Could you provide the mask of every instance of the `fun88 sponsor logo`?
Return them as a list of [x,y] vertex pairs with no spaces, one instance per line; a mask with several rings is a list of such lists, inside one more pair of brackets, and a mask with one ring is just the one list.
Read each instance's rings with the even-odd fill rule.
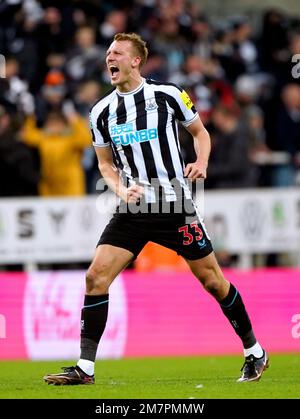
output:
[[136,131],[133,130],[133,123],[125,123],[127,124],[114,125],[110,127],[110,133],[112,140],[115,145],[121,145],[125,146],[130,144],[139,143],[150,141],[158,138],[157,128],[153,128],[140,130]]

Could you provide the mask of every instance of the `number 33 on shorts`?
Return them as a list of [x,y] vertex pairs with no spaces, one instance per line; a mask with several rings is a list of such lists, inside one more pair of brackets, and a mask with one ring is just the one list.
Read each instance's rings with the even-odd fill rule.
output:
[[193,243],[194,239],[200,244],[200,242],[203,238],[203,232],[196,221],[195,221],[190,224],[185,225],[179,228],[178,227],[178,232],[183,233],[183,245],[189,245]]

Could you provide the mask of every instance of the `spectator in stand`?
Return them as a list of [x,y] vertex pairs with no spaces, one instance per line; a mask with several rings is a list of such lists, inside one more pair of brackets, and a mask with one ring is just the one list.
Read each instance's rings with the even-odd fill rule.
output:
[[295,178],[295,167],[299,167],[300,145],[300,85],[291,83],[284,87],[281,94],[282,106],[276,117],[277,137],[279,149],[288,153],[291,158],[291,163],[287,166],[282,167],[277,176],[276,186],[290,186],[294,184]]
[[245,16],[242,16],[231,18],[231,21],[216,30],[215,35],[215,39],[212,46],[213,55],[218,59],[225,73],[227,79],[233,84],[239,76],[246,73],[253,73],[258,71],[258,56],[257,49],[254,42],[251,40],[252,32],[252,28]]
[[166,68],[168,76],[179,70],[183,66],[186,56],[188,52],[188,45],[184,38],[180,34],[180,27],[175,16],[174,18],[171,14],[170,17],[166,12],[165,15],[161,17],[160,24],[160,28],[159,32],[155,34],[153,41],[153,47],[156,51],[160,51],[161,54],[166,57]]
[[67,54],[66,67],[66,71],[71,81],[72,91],[76,87],[76,83],[88,80],[92,78],[101,80],[101,77],[105,60],[105,50],[96,44],[96,34],[94,28],[87,26],[77,29],[75,36],[75,45]]
[[214,39],[212,45],[212,56],[218,60],[224,72],[225,77],[228,81],[233,83],[240,74],[244,73],[245,69],[241,62],[240,57],[235,53],[234,44],[233,46],[234,35],[232,26],[227,22],[221,26],[217,28],[214,34]]
[[[24,81],[32,88],[39,77],[39,65],[40,59],[38,51],[38,45],[39,41],[36,35],[36,31],[43,14],[41,7],[33,0],[22,1],[22,10],[15,14],[15,21],[8,31],[8,37],[6,47],[7,51],[5,55],[14,57],[18,61],[20,69],[19,74],[20,78]],[[0,50],[2,52],[1,47]]]
[[85,192],[85,186],[84,173],[82,168],[81,161],[84,149],[89,146],[91,142],[90,135],[86,121],[73,112],[66,115],[58,111],[48,113],[43,129],[38,128],[33,116],[27,118],[22,135],[24,142],[29,145],[38,149],[40,153],[41,163],[41,179],[39,185],[39,191],[42,196],[52,196],[83,195]]
[[49,54],[46,58],[46,63],[47,69],[45,78],[47,74],[52,74],[56,72],[59,73],[64,74],[64,71],[66,59],[64,54],[56,53],[54,52]]
[[33,111],[34,103],[33,97],[29,91],[28,84],[19,77],[19,72],[20,70],[18,61],[13,57],[6,57],[6,70],[5,79],[0,79],[0,85],[1,89],[0,96],[6,100],[10,103],[16,106],[16,107],[20,112],[30,109],[31,113]]
[[[82,117],[87,117],[91,108],[93,104],[97,102],[101,96],[101,86],[96,81],[90,80],[79,85],[74,100],[76,110],[79,112]],[[97,159],[94,151],[94,147],[92,145],[85,149],[83,155],[82,162],[82,166],[85,172],[86,186],[86,191],[88,194],[92,194],[96,192],[96,184],[99,178],[99,172]]]
[[260,49],[260,61],[262,69],[272,74],[279,85],[282,85],[283,80],[286,76],[283,71],[283,62],[284,64],[288,43],[288,22],[285,16],[281,11],[275,9],[271,9],[266,11],[263,17],[262,33],[261,34],[259,43]]
[[244,115],[245,121],[249,130],[250,136],[250,153],[251,159],[255,162],[257,154],[262,152],[265,153],[271,153],[265,142],[264,118],[262,110],[257,106],[253,106],[247,108]]
[[[68,91],[65,76],[60,70],[51,70],[46,76],[45,80],[40,93],[36,96],[35,105],[35,111],[37,123],[38,127],[42,127],[46,119],[49,112],[55,111],[62,112],[66,106],[73,107],[73,102],[69,99],[67,99],[67,95]],[[29,112],[25,112],[28,114]]]
[[256,46],[252,39],[252,28],[248,19],[244,16],[240,16],[232,20],[233,32],[233,43],[236,59],[241,63],[244,68],[244,72],[249,74],[254,73],[258,71],[258,54]]
[[204,15],[200,14],[192,20],[191,25],[192,46],[193,54],[197,55],[202,58],[206,59],[211,58],[212,29],[207,19]]
[[204,61],[199,56],[188,54],[183,64],[182,68],[175,72],[169,77],[170,81],[175,83],[181,85],[185,86],[187,88],[191,88],[195,86],[203,83],[205,77],[204,72]]
[[39,40],[39,51],[42,55],[44,57],[51,52],[61,53],[65,51],[68,43],[68,38],[65,31],[67,24],[63,25],[62,16],[61,10],[57,7],[50,7],[52,6],[44,8],[43,19],[39,27],[37,32],[37,36]]
[[212,149],[209,168],[208,169],[208,176],[206,182],[206,186],[212,188],[237,188],[252,187],[256,186],[256,170],[250,159],[250,137],[249,132],[245,124],[240,121],[240,113],[238,107],[229,107],[219,106],[213,111],[212,120],[216,130],[212,138]]
[[16,27],[15,17],[20,11],[22,7],[22,0],[15,0],[14,2],[7,0],[2,0],[0,3],[0,52],[5,55],[11,52],[9,47],[12,40],[12,36],[15,32],[15,25]]
[[22,123],[20,115],[16,113],[16,109],[11,105],[7,108],[0,104],[0,197],[28,196],[33,196],[37,194],[37,186],[39,178],[38,166],[33,154],[32,150],[18,139],[20,129]]
[[262,110],[258,104],[262,88],[256,79],[249,75],[243,75],[238,78],[235,84],[235,98],[241,110],[241,118],[248,128],[250,132],[252,153],[259,151],[267,151],[268,149],[265,143],[264,116]]
[[222,80],[223,72],[218,61],[213,59],[203,59],[195,55],[187,55],[183,68],[179,71],[174,73],[169,79],[172,82],[183,86],[190,91],[189,92],[196,106],[204,123],[208,123],[208,118],[216,102],[221,102],[225,104],[231,104],[233,95],[231,91]]
[[166,59],[164,56],[157,51],[152,52],[148,59],[143,68],[143,76],[147,78],[151,78],[155,80],[167,80]]
[[100,43],[105,47],[107,47],[116,33],[124,32],[127,30],[128,18],[126,13],[122,10],[111,10],[106,16],[103,23],[99,26],[100,39]]
[[93,80],[88,80],[78,85],[74,97],[74,104],[76,109],[80,114],[80,115],[84,117],[88,117],[89,112],[92,105],[97,101],[98,101],[102,94],[101,85],[97,81]]

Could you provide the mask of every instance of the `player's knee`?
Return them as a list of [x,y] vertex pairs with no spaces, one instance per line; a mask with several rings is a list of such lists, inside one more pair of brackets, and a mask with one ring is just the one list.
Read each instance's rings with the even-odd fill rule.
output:
[[222,289],[222,278],[219,277],[218,273],[214,267],[207,267],[199,274],[199,278],[206,291],[207,291],[214,296],[217,297]]
[[219,280],[217,279],[210,279],[205,282],[205,289],[211,294],[216,297],[218,297],[221,289],[221,284]]
[[109,282],[107,274],[107,270],[104,265],[97,268],[97,269],[93,268],[89,268],[86,274],[86,289],[87,293],[89,293],[93,291],[96,291],[100,294],[104,294],[108,292],[109,284]]

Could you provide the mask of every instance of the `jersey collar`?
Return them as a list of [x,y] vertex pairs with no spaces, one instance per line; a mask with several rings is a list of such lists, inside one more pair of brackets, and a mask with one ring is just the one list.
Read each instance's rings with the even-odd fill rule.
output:
[[145,78],[142,78],[142,81],[139,86],[135,89],[131,91],[127,92],[120,92],[117,88],[116,90],[117,94],[121,96],[124,96],[134,94],[141,90],[144,86],[145,80]]

